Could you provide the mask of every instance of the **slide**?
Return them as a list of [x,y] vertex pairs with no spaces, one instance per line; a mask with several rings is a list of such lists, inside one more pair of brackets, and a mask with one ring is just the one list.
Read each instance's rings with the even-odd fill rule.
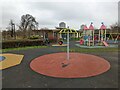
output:
[[106,47],[109,46],[108,43],[107,43],[104,41],[102,41],[103,43]]

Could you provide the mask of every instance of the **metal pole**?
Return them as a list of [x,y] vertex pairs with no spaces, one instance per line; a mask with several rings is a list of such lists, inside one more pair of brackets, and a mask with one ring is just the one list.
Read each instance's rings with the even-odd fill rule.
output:
[[67,60],[69,60],[69,29],[67,32]]
[[106,39],[106,28],[105,30],[105,41]]
[[101,31],[99,29],[99,42],[100,40],[100,33]]
[[94,29],[93,31],[93,47],[94,45]]

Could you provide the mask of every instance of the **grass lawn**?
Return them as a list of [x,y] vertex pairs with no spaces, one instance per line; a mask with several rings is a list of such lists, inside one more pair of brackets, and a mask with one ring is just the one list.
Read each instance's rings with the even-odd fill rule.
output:
[[27,46],[25,47],[13,48],[4,49],[0,50],[0,52],[4,52],[16,50],[26,50],[36,48],[47,48],[47,46]]
[[[117,48],[70,48],[70,52],[81,52],[79,53],[86,52],[118,52],[120,50]],[[66,51],[66,48],[63,48],[60,50],[65,51]]]
[[[71,46],[70,51],[71,52],[78,52],[83,53],[87,52],[85,53],[90,52],[116,52],[120,51],[118,48],[76,48],[78,47],[72,48]],[[5,52],[17,50],[25,50],[37,48],[46,48],[49,46],[26,46],[26,47],[12,48],[4,49],[0,50],[0,52]],[[60,51],[62,51],[66,52],[67,51],[66,47],[62,47],[61,49],[60,47]],[[51,48],[53,47],[48,47]]]

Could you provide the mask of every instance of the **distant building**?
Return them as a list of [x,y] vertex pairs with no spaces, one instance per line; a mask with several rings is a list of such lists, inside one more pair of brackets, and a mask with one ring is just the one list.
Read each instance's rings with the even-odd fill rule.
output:
[[[33,35],[39,35],[41,38],[46,39],[46,38],[51,39],[51,38],[58,39],[63,38],[61,39],[66,39],[67,38],[67,34],[65,33],[59,33],[60,31],[61,30],[65,28],[67,28],[66,25],[66,23],[64,22],[60,22],[57,28],[56,26],[55,29],[42,28],[38,30],[33,30]],[[70,34],[70,38],[79,38],[81,36],[82,32],[81,30],[77,30],[77,33],[72,33]]]
[[59,22],[59,27],[62,28],[66,28],[66,23],[62,22],[60,24]]
[[61,29],[60,30],[64,28],[66,28],[66,23],[64,22],[60,22],[58,27],[54,27],[57,29]]
[[59,37],[59,32],[58,34],[59,30],[57,29],[50,29],[46,28],[42,28],[38,30],[32,30],[34,36],[35,35],[39,35],[41,39],[45,40],[46,39],[58,39]]

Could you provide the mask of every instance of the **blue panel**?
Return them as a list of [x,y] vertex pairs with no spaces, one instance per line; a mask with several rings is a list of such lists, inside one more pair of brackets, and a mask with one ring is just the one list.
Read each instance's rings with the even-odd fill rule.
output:
[[5,57],[4,56],[0,56],[0,61],[6,60],[5,59]]

